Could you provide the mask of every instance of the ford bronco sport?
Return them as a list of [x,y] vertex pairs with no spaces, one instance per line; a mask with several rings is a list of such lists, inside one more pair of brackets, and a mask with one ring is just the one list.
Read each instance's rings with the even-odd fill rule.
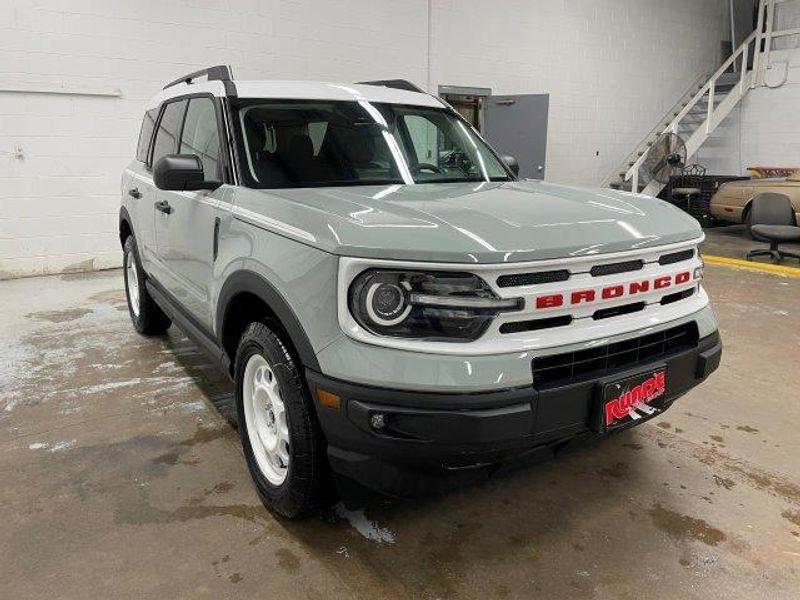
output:
[[124,171],[119,226],[130,315],[137,332],[161,334],[174,322],[212,356],[234,381],[239,430],[247,463],[261,498],[276,513],[294,519],[342,494],[364,489],[408,497],[542,452],[553,452],[579,439],[600,437],[654,417],[717,368],[722,350],[715,319],[703,287],[699,224],[675,207],[649,197],[610,190],[594,191],[518,179],[512,157],[500,157],[449,105],[401,80],[348,84],[232,80],[228,67],[212,67],[172,82],[150,102],[144,117],[136,157]]

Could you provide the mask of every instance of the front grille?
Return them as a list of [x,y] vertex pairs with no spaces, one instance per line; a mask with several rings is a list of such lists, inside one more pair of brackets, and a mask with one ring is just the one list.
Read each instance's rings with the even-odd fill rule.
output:
[[661,266],[666,265],[684,261],[693,258],[694,254],[694,249],[690,249],[660,256],[658,261]]
[[602,309],[595,311],[592,316],[594,320],[599,320],[640,311],[645,309],[646,303],[642,301],[634,303]]
[[536,358],[532,361],[533,379],[533,387],[537,389],[552,387],[561,383],[570,383],[593,377],[603,376],[655,361],[675,353],[696,347],[699,337],[696,323],[691,322],[686,324],[664,330],[659,332],[598,347]]
[[682,300],[689,297],[693,295],[695,291],[694,287],[685,290],[667,295],[663,297],[660,301],[661,305],[665,305]]
[[565,269],[563,270],[557,270],[540,272],[503,275],[497,278],[497,285],[500,287],[515,287],[538,284],[559,282],[568,280],[570,277],[570,272]]
[[643,260],[633,260],[623,262],[598,265],[593,266],[590,270],[591,276],[595,277],[639,270],[643,268],[644,264]]
[[526,331],[532,331],[568,325],[572,323],[573,317],[568,315],[513,322],[502,323],[498,331],[503,334],[516,333]]

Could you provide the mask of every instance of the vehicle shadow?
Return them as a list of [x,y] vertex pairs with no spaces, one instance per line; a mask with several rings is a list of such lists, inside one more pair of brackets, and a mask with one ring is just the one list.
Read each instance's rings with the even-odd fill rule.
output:
[[174,361],[182,367],[184,371],[203,394],[205,398],[216,410],[233,430],[238,430],[238,426],[233,383],[218,365],[213,364],[207,354],[190,339],[185,336],[180,330],[173,326],[168,331],[162,338],[166,348],[170,353]]

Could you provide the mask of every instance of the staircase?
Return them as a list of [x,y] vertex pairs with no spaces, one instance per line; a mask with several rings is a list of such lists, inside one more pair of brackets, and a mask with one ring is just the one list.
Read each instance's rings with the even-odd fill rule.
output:
[[[685,140],[687,161],[693,156],[738,103],[748,90],[756,84],[758,69],[758,53],[752,54],[758,48],[761,37],[757,33],[762,29],[756,29],[712,75],[699,78],[657,125],[621,164],[603,181],[603,186],[629,191],[633,190],[652,196],[657,196],[665,185],[655,180],[644,181],[646,175],[641,172],[641,167],[651,146],[662,133],[673,132]],[[738,72],[729,72],[738,62],[740,66]],[[748,63],[750,56],[754,58],[752,69]]]

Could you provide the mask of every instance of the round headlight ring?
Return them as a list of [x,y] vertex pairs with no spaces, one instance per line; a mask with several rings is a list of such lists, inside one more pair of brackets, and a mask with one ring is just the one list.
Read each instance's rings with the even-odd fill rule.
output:
[[390,327],[398,324],[405,320],[412,309],[405,290],[397,284],[377,281],[370,283],[365,296],[365,307],[368,317],[377,325],[383,327]]

